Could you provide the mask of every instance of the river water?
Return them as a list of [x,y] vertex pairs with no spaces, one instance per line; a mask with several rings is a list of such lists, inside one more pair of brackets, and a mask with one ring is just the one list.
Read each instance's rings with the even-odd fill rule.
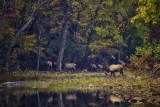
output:
[[0,107],[160,107],[160,105],[159,104],[155,104],[151,102],[148,102],[147,99],[143,99],[139,97],[135,97],[135,95],[133,99],[131,99],[131,96],[123,94],[115,93],[109,93],[105,91],[100,91],[100,90],[88,92],[89,91],[84,91],[82,92],[78,91],[62,92],[58,92],[50,91],[46,89],[38,89],[10,88],[2,88],[4,89],[0,89]]

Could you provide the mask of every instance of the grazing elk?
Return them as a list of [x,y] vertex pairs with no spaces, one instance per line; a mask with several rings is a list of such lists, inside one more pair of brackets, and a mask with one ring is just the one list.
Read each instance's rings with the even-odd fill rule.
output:
[[96,71],[97,69],[97,65],[95,64],[91,64],[90,67],[91,71]]
[[48,69],[46,70],[52,70],[53,63],[51,61],[47,61]]
[[72,71],[75,71],[76,69],[76,64],[74,63],[66,63],[64,69],[66,71],[70,71],[68,70]]
[[98,68],[99,70],[103,70],[103,65],[99,64],[98,63]]
[[109,66],[104,66],[103,70],[104,69],[106,71],[105,75],[106,74],[108,73],[106,72],[111,72],[111,76],[115,76],[115,72],[120,72],[120,75],[123,75],[123,71],[124,67],[120,64],[113,64]]
[[53,62],[51,61],[47,61],[48,69],[46,70],[54,70],[52,69],[56,70],[57,66],[57,64],[54,60]]
[[57,70],[57,62],[54,61],[52,66],[53,70]]

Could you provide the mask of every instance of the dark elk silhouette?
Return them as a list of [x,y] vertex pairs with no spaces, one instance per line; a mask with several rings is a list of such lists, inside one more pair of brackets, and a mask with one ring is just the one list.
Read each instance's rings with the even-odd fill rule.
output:
[[91,64],[90,67],[91,72],[92,71],[96,71],[97,69],[97,65],[95,64]]
[[103,65],[99,64],[98,65],[94,64],[91,64],[90,66],[90,70],[93,71],[102,71],[103,69]]

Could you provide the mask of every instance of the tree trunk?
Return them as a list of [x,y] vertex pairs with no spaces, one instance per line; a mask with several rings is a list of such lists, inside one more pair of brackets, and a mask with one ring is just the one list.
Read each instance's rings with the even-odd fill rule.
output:
[[[68,25],[65,25],[64,30],[62,34],[62,39],[59,53],[58,58],[58,62],[57,60],[58,64],[58,70],[61,71],[62,71],[62,62],[64,54],[65,47],[67,34],[68,30],[67,27],[68,29]],[[67,24],[67,23],[66,22],[66,24]]]
[[39,92],[37,90],[37,99],[38,107],[41,107],[41,103],[40,105],[41,100],[40,102]]
[[40,39],[41,37],[39,33],[38,38],[38,42],[37,40],[38,44],[37,42],[38,47],[37,52],[38,50],[37,61],[37,74],[39,72],[39,68],[40,58]]
[[[40,23],[39,25],[40,20],[39,13],[38,14],[38,19],[37,23],[38,27],[37,25],[38,29],[37,28],[38,32],[37,35],[38,33],[37,37],[38,35],[37,42],[37,48],[38,46],[37,52],[38,56],[37,54],[37,74],[39,72],[39,68],[40,58],[40,40],[41,36],[40,31]],[[39,0],[38,1],[38,6],[39,4]]]
[[[94,32],[92,29],[87,40],[87,45],[86,46],[84,60],[85,60],[83,66],[85,66],[87,67],[89,62],[90,61],[88,57],[88,56],[90,53],[89,46],[92,40],[92,35]],[[86,66],[86,65],[87,65],[87,66]]]
[[46,0],[40,4],[33,12],[31,15],[31,16],[28,22],[17,32],[15,36],[12,40],[7,52],[6,57],[6,63],[5,70],[8,71],[9,69],[9,62],[12,49],[15,44],[17,39],[24,30],[29,26],[33,19],[38,10],[48,2],[52,0]]
[[119,46],[118,53],[118,57],[116,61],[117,64],[119,60],[121,60],[122,47],[120,43],[119,45],[118,48]]
[[62,92],[60,92],[59,95],[58,104],[59,102],[59,107],[64,107],[63,98]]
[[3,34],[3,30],[4,26],[3,27],[5,20],[5,9],[6,1],[4,0],[3,7],[2,6],[2,11],[1,15],[2,13],[2,18],[0,30],[0,36],[1,38]]
[[62,39],[60,47],[60,49],[58,57],[58,62],[57,60],[58,64],[58,71],[62,71],[62,62],[64,54],[65,47],[66,41],[68,30],[68,19],[70,8],[69,4],[67,4],[67,7],[64,19],[64,21],[62,33]]

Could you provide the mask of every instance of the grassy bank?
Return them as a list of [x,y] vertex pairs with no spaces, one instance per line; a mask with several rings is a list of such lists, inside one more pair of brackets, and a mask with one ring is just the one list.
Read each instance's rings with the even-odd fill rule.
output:
[[150,74],[145,72],[141,73],[137,72],[125,72],[125,75],[123,76],[118,76],[119,73],[116,74],[116,77],[110,77],[110,75],[109,73],[107,77],[103,72],[95,72],[93,73],[89,72],[85,72],[67,73],[65,72],[61,73],[57,72],[53,73],[38,73],[31,71],[29,72],[25,72],[21,73],[15,72],[5,75],[1,75],[0,80],[2,84],[2,82],[15,81],[26,81],[24,85],[24,87],[33,88],[45,89],[46,88],[57,91],[77,90],[95,90],[99,89],[126,90],[136,90],[138,93],[139,89],[141,89],[140,92],[144,91],[146,92],[151,90],[151,89],[157,92],[160,88],[160,78],[155,78]]

